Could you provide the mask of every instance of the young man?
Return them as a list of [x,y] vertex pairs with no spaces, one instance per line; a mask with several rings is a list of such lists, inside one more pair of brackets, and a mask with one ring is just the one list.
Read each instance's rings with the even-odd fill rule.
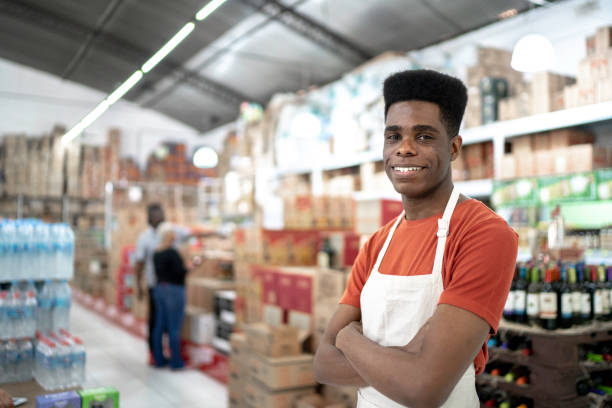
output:
[[384,82],[385,122],[383,158],[386,173],[396,190],[401,194],[404,210],[397,218],[377,231],[362,248],[356,260],[344,295],[327,328],[315,358],[315,374],[320,383],[359,386],[358,408],[383,407],[480,407],[475,387],[475,374],[483,371],[487,358],[486,339],[497,330],[515,267],[518,237],[506,222],[480,202],[461,195],[452,184],[450,163],[460,154],[462,140],[458,133],[467,100],[467,92],[463,83],[455,78],[429,70],[397,72]]

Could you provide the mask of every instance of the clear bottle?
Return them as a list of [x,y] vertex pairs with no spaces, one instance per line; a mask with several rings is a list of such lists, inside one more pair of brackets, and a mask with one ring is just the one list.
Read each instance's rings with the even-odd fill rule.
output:
[[8,339],[10,337],[9,333],[13,330],[8,326],[10,325],[9,314],[9,291],[0,289],[0,328],[2,328],[0,331],[0,341]]
[[29,339],[24,339],[19,342],[20,366],[21,364],[20,372],[20,376],[19,381],[23,382],[31,380],[33,375],[33,368],[34,358],[33,345]]
[[47,270],[51,260],[50,257],[50,237],[48,224],[38,220],[33,225],[34,240],[35,239],[34,245],[35,259],[33,259],[34,267],[32,278],[36,279],[44,279]]
[[36,329],[37,322],[36,321],[36,314],[38,306],[38,302],[36,296],[36,290],[33,281],[29,280],[26,287],[25,291],[24,308],[24,330],[23,337],[27,337],[30,338],[34,336]]
[[60,226],[60,238],[59,245],[60,249],[59,254],[58,270],[56,276],[59,279],[71,279],[73,275],[74,261],[74,235],[72,230],[68,224],[62,223]]
[[0,367],[3,367],[0,371],[0,384],[7,383],[8,381],[6,368],[6,346],[7,342],[0,340]]
[[65,329],[69,331],[71,299],[71,290],[66,280],[63,280],[57,284],[55,292],[55,306],[53,309],[53,330]]
[[9,255],[8,248],[9,250],[9,244],[7,238],[8,238],[5,230],[8,223],[8,220],[0,220],[0,277],[5,278],[8,271],[7,263]]
[[83,343],[81,339],[76,337],[72,339],[74,343],[73,352],[73,386],[77,387],[81,387],[84,385],[86,378],[86,350]]
[[7,382],[16,382],[18,379],[18,368],[19,352],[16,341],[13,337],[12,339],[8,340],[5,350],[5,365],[4,367],[6,372]]
[[9,329],[13,329],[9,337],[16,338],[24,337],[24,312],[25,304],[22,293],[19,288],[17,281],[13,281],[11,285],[10,294],[9,323]]
[[50,280],[46,280],[42,289],[39,295],[38,303],[37,316],[37,330],[44,332],[52,329],[52,310],[53,312],[55,298],[54,297],[53,284]]
[[7,221],[4,225],[3,229],[3,233],[6,246],[5,265],[5,269],[2,270],[2,273],[7,281],[11,280],[16,278],[16,227],[14,221]]

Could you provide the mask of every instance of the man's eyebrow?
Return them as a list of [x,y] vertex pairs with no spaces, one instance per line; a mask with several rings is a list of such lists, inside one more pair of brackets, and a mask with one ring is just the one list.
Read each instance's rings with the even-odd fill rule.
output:
[[428,125],[416,125],[412,127],[412,130],[416,132],[420,132],[427,131],[431,132],[440,133],[435,127]]
[[388,132],[401,131],[402,127],[398,125],[390,125],[385,127],[385,132],[390,131]]

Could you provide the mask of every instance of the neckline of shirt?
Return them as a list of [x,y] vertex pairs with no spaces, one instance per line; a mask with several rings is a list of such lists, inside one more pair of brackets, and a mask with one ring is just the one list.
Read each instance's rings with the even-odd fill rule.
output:
[[[403,217],[398,226],[398,228],[407,229],[413,229],[422,227],[426,225],[430,224],[437,227],[437,220],[443,217],[443,212],[421,219],[415,220],[407,220]],[[477,200],[470,198],[468,200],[461,202],[457,204],[455,210],[457,210],[465,206],[463,204],[470,203]]]

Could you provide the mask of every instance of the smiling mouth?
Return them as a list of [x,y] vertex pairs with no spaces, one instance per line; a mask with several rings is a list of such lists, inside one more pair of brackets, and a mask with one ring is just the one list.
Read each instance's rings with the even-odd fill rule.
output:
[[392,168],[393,172],[397,175],[405,175],[407,176],[416,174],[424,169],[424,167],[416,166],[401,167],[399,166],[392,166]]

